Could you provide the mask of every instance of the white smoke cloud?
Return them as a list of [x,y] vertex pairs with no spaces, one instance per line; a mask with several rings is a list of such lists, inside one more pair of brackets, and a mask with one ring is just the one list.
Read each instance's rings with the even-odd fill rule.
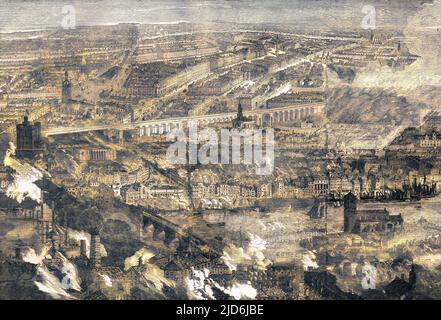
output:
[[37,271],[38,275],[41,279],[40,281],[36,281],[34,282],[40,291],[44,292],[50,295],[54,299],[74,299],[74,297],[67,293],[65,289],[61,283],[58,277],[57,277],[50,272],[44,264],[39,267]]
[[[250,283],[239,283],[235,282],[229,287],[224,287],[211,278],[209,269],[197,270],[193,268],[191,270],[191,275],[183,281],[187,291],[188,298],[199,300],[215,300],[214,288],[236,299],[254,299],[257,295],[257,290],[252,287]],[[137,267],[141,264],[145,271],[143,274],[146,280],[154,285],[153,289],[161,291],[165,285],[171,288],[177,289],[177,284],[172,280],[165,278],[163,271],[155,265],[150,263],[149,261],[155,254],[146,248],[142,248],[133,255],[125,259],[125,270],[127,271],[133,267]]]
[[22,164],[12,156],[15,154],[15,148],[14,144],[10,141],[10,146],[6,153],[4,160],[4,165],[10,167],[16,171],[13,175],[13,182],[8,185],[6,192],[7,196],[14,199],[20,203],[27,197],[39,203],[41,202],[41,190],[35,183],[36,181],[41,179],[43,175],[40,171],[30,165],[26,163]]
[[255,299],[257,295],[257,291],[252,285],[248,283],[244,284],[237,283],[233,283],[232,287],[224,288],[223,292],[229,295],[235,299],[236,300],[251,300]]
[[111,278],[106,274],[100,274],[98,275],[102,277],[104,281],[106,286],[108,287],[112,287],[113,285]]
[[41,250],[40,254],[37,254],[33,248],[28,248],[22,253],[22,257],[23,261],[29,263],[37,265],[42,264],[43,260],[47,254],[50,247],[49,245],[45,245]]
[[138,266],[140,261],[140,259],[143,264],[150,262],[149,261],[155,254],[146,248],[144,247],[137,251],[134,255],[129,257],[125,259],[125,270],[127,270],[131,268],[131,267]]
[[132,256],[126,258],[124,263],[125,269],[127,272],[130,268],[139,266],[140,262],[143,266],[145,271],[144,271],[143,275],[148,282],[153,284],[155,289],[161,291],[164,286],[175,287],[175,284],[172,280],[165,278],[164,273],[159,267],[155,265],[150,263],[149,261],[155,254],[146,248],[141,248]]
[[304,270],[306,271],[310,268],[314,268],[314,269],[319,267],[317,262],[316,261],[316,257],[314,253],[310,251],[307,251],[303,256],[302,262],[303,264]]
[[[38,255],[33,248],[28,248],[22,256],[23,261],[33,264],[38,266],[37,270],[38,280],[34,282],[39,290],[48,294],[54,299],[77,299],[69,293],[68,290],[81,291],[80,285],[81,281],[79,277],[78,272],[74,264],[73,264],[58,251],[53,258],[48,253],[50,246],[46,244]],[[48,269],[46,264],[51,262],[52,259],[56,259],[60,264],[58,270],[62,275],[61,279]],[[51,264],[52,268],[55,264]]]
[[213,286],[216,286],[215,281],[209,278],[210,271],[207,269],[201,270],[197,270],[192,267],[192,273],[191,277],[187,278],[186,281],[191,297],[198,300],[206,300],[210,299],[213,300],[215,299],[213,290]]
[[259,237],[248,232],[249,242],[243,249],[232,244],[227,245],[224,249],[223,255],[221,258],[228,267],[233,271],[237,270],[237,265],[244,264],[248,265],[252,264],[256,267],[261,270],[266,270],[267,267],[272,264],[271,260],[267,259],[264,254],[264,252],[266,249],[266,241]]
[[199,270],[192,268],[192,272],[191,276],[186,279],[186,283],[189,291],[190,298],[200,300],[215,300],[214,291],[213,289],[215,288],[219,290],[225,294],[230,296],[236,300],[246,299],[248,300],[256,298],[257,294],[257,290],[249,283],[242,283],[234,282],[231,286],[227,287],[222,286],[210,277],[210,273],[209,269]]
[[365,263],[362,267],[362,273],[363,277],[361,282],[362,288],[366,290],[369,289],[374,289],[376,288],[377,276],[377,271],[376,267],[372,265],[367,262],[365,262]]

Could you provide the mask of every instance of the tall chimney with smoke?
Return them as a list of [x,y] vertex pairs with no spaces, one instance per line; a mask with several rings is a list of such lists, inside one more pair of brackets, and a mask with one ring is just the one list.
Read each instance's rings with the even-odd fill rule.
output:
[[101,266],[101,262],[100,243],[100,238],[98,229],[91,232],[90,257],[90,263],[91,267],[97,267]]

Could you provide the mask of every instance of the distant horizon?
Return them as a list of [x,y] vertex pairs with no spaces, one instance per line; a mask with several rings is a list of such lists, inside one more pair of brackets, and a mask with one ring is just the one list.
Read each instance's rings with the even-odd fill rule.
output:
[[[357,29],[364,15],[361,9],[365,4],[374,5],[378,11],[377,22],[380,28],[401,28],[405,24],[402,20],[416,12],[420,5],[421,1],[408,0],[407,2],[378,0],[367,3],[360,1],[344,1],[322,0],[312,1],[298,0],[250,1],[246,0],[238,1],[221,0],[217,1],[193,1],[189,0],[149,1],[130,0],[122,1],[99,0],[91,1],[40,1],[36,0],[18,1],[3,0],[4,4],[0,8],[0,33],[31,32],[48,30],[60,27],[63,16],[62,7],[66,5],[73,5],[76,11],[76,25],[80,27],[102,26],[129,23],[144,24],[173,24],[182,21],[201,24],[205,23],[209,24],[218,22],[251,24],[255,23],[266,24],[297,24],[307,26],[314,20],[316,25],[311,25],[311,30],[321,26],[334,29]],[[394,6],[390,8],[391,3],[400,3]],[[35,19],[36,14],[39,18]]]

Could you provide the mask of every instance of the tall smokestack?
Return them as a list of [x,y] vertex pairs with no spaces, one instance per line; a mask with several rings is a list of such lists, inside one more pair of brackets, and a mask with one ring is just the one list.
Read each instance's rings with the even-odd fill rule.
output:
[[99,232],[94,230],[91,234],[90,255],[90,263],[91,267],[97,267],[101,266],[101,262],[100,243],[100,239]]
[[22,259],[21,254],[21,248],[18,244],[15,248],[15,258],[20,260]]
[[40,216],[39,218],[43,220],[44,218],[44,191],[42,191],[41,194],[40,212]]
[[86,241],[85,239],[81,239],[80,242],[80,256],[83,257],[87,257],[87,252]]
[[53,200],[51,203],[51,221],[52,219],[51,224],[52,224],[51,229],[53,231],[55,231],[55,223],[56,225],[55,216],[55,204]]
[[67,219],[67,213],[65,210],[64,215],[64,225],[65,229],[64,240],[64,244],[66,248],[69,246],[69,235]]

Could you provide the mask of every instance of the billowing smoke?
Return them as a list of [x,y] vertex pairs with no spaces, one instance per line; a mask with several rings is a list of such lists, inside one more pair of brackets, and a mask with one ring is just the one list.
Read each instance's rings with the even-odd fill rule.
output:
[[248,283],[244,284],[237,283],[233,283],[232,287],[224,288],[223,292],[229,295],[235,299],[236,300],[246,300],[255,299],[257,295],[257,291],[252,285]]
[[112,279],[106,274],[99,274],[99,276],[103,278],[104,281],[106,286],[108,287],[112,287],[113,286]]
[[[75,299],[70,292],[81,291],[80,285],[81,281],[78,275],[78,272],[74,264],[73,264],[59,252],[56,252],[53,257],[47,254],[51,246],[47,245],[42,248],[41,252],[38,255],[33,248],[28,248],[22,257],[24,261],[38,266],[37,271],[38,278],[34,283],[40,291],[47,293],[54,299]],[[51,269],[47,268],[50,263]],[[54,274],[61,274],[61,277]],[[50,270],[54,270],[55,266],[55,272]]]
[[6,151],[5,158],[4,156],[3,162],[4,166],[12,166],[14,161],[15,160],[11,157],[14,155],[15,155],[15,145],[11,142],[9,142],[9,147]]
[[362,273],[363,277],[361,282],[362,288],[366,290],[369,289],[374,289],[376,288],[377,276],[377,271],[376,267],[367,262],[365,262],[365,263],[362,267]]
[[316,261],[316,257],[314,253],[310,251],[307,251],[303,256],[302,262],[305,271],[311,268],[316,269],[314,268],[318,268],[318,265]]
[[233,244],[227,245],[224,249],[222,259],[226,265],[231,269],[229,270],[235,271],[238,265],[252,265],[256,267],[261,270],[266,270],[267,267],[273,263],[265,257],[264,252],[266,249],[266,241],[259,237],[259,236],[248,233],[249,241],[245,247],[245,248],[238,247]]
[[154,288],[161,292],[164,286],[175,287],[175,284],[172,280],[165,278],[164,273],[159,267],[155,265],[150,263],[149,260],[155,255],[151,251],[146,248],[141,248],[132,256],[126,258],[124,263],[126,271],[133,267],[138,267],[141,263],[144,269],[143,275],[146,280],[153,285]]
[[153,256],[154,258],[154,253],[149,250],[146,248],[141,248],[140,250],[136,251],[134,255],[129,257],[125,259],[125,270],[127,270],[131,268],[132,267],[137,266],[141,263],[140,262],[144,264],[149,263],[149,261]]
[[208,269],[198,270],[192,268],[192,272],[191,276],[186,279],[188,289],[190,298],[200,300],[215,300],[215,289],[237,300],[246,299],[246,300],[255,299],[257,295],[257,290],[249,283],[242,283],[234,282],[232,286],[226,287],[222,286],[210,277],[210,272]]
[[441,40],[440,36],[441,24],[441,0],[436,0],[432,3],[425,3],[416,14],[410,17],[404,30],[404,34],[406,38],[404,41],[409,50],[409,52],[420,56],[418,60],[403,70],[393,70],[388,67],[372,66],[367,70],[358,75],[352,85],[362,87],[373,87],[394,88],[409,89],[427,85],[441,85]]
[[192,267],[192,273],[191,277],[187,278],[186,281],[189,291],[190,295],[193,299],[202,300],[209,300],[207,299],[215,300],[214,294],[213,287],[217,287],[215,281],[209,277],[210,273],[208,269],[201,270],[197,270]]
[[40,254],[37,254],[33,248],[27,248],[25,252],[22,254],[22,258],[25,262],[37,265],[43,264],[42,263],[45,257],[48,253],[48,251],[50,247],[49,245],[45,245],[41,250]]
[[14,198],[17,202],[21,203],[27,197],[39,203],[41,202],[41,189],[34,183],[39,180],[44,176],[41,172],[27,163],[23,164],[12,157],[15,153],[15,148],[14,144],[10,141],[10,146],[6,153],[4,160],[4,165],[10,167],[15,170],[12,183],[9,184],[6,191],[6,195],[11,198]]
[[[152,291],[149,293],[160,293],[165,286],[174,290],[176,294],[179,294],[181,285],[184,285],[186,293],[182,292],[188,299],[207,300],[215,300],[216,296],[215,291],[220,292],[235,299],[254,299],[257,295],[257,290],[252,287],[250,283],[242,283],[234,282],[230,287],[224,287],[211,278],[209,269],[197,270],[192,267],[190,276],[185,279],[183,283],[176,283],[169,279],[165,278],[163,271],[157,266],[149,262],[155,254],[146,248],[142,248],[133,255],[125,259],[125,270],[127,271],[134,267],[142,267],[137,270],[143,272],[144,279],[148,281],[144,284]],[[108,280],[104,279],[107,284],[111,285],[110,277]]]

